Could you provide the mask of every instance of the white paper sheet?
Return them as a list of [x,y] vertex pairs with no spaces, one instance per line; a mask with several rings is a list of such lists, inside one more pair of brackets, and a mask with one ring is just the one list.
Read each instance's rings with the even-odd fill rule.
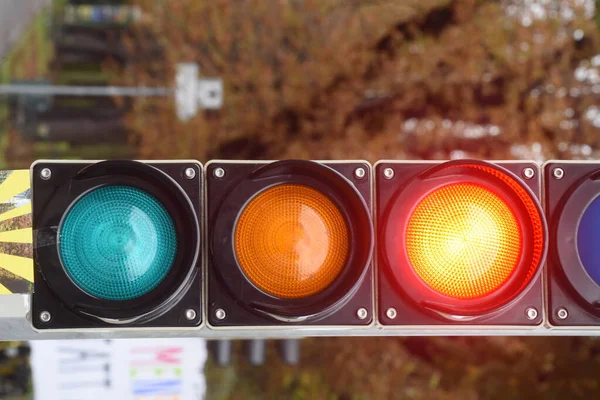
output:
[[32,365],[35,400],[85,400],[89,399],[116,400],[190,400],[203,399],[206,391],[206,384],[203,371],[207,356],[206,342],[202,339],[122,339],[118,340],[72,340],[31,342],[32,350],[31,361]]

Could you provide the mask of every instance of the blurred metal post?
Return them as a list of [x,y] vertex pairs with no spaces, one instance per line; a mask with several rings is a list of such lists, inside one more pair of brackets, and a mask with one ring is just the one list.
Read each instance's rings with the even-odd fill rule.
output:
[[281,340],[279,341],[281,356],[286,363],[290,365],[295,365],[299,364],[300,360],[300,339],[287,339],[285,340]]
[[106,86],[77,86],[55,85],[10,84],[0,85],[0,94],[13,95],[19,95],[54,96],[58,95],[69,96],[126,96],[141,97],[168,96],[173,93],[173,89],[153,87],[128,87]]
[[265,361],[266,347],[266,343],[264,339],[255,339],[247,341],[247,355],[249,363],[254,366],[258,366],[263,365]]
[[227,366],[231,364],[232,356],[232,344],[231,340],[217,340],[209,342],[212,351],[211,352],[216,363],[220,366]]
[[185,121],[196,115],[199,109],[221,109],[223,102],[223,83],[221,79],[212,78],[204,79],[199,79],[199,66],[194,63],[179,63],[177,67],[176,88],[152,87],[88,86],[43,85],[37,84],[10,84],[0,85],[0,95],[33,96],[97,96],[150,97],[158,97],[175,96],[177,113],[180,120]]

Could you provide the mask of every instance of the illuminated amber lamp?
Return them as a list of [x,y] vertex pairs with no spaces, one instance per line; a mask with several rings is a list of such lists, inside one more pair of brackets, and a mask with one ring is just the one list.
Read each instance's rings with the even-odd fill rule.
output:
[[[358,325],[370,324],[373,320],[371,280],[371,254],[373,246],[373,231],[368,203],[370,199],[370,166],[363,162],[344,162],[327,164],[294,160],[253,164],[230,162],[211,162],[208,171],[208,215],[212,240],[209,264],[209,322],[216,327],[243,325],[304,324]],[[356,175],[357,168],[363,171]]]

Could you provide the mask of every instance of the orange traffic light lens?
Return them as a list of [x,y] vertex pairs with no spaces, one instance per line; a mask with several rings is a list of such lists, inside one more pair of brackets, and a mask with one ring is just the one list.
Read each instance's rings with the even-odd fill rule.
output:
[[307,186],[295,184],[281,184],[265,190],[257,195],[245,206],[240,215],[234,232],[234,245],[236,257],[242,270],[250,281],[261,290],[276,297],[290,299],[307,297],[323,291],[333,283],[344,268],[349,252],[349,231],[344,218],[338,207],[324,194]]
[[514,213],[502,198],[488,188],[472,183],[457,183],[440,187],[427,195],[418,203],[409,220],[406,233],[406,249],[411,264],[419,278],[437,292],[458,299],[472,299],[488,295],[503,285],[517,268],[520,260],[523,239],[520,226]]

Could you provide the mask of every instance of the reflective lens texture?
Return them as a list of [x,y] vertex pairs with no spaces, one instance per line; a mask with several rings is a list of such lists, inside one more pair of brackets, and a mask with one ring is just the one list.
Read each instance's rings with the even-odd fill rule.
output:
[[151,195],[139,189],[126,186],[103,186],[84,194],[67,212],[60,227],[59,236],[59,251],[62,263],[67,273],[76,285],[87,293],[95,297],[108,300],[130,300],[146,294],[158,286],[171,269],[177,250],[177,239],[174,224],[169,214],[162,204]]
[[283,184],[265,190],[254,197],[245,207],[239,217],[235,231],[234,246],[239,265],[250,281],[261,290],[271,295],[281,298],[301,298],[316,294],[327,288],[339,275],[344,267],[349,251],[349,231],[343,216],[335,204],[324,194],[307,186],[291,184]]
[[577,232],[577,248],[580,259],[587,273],[596,284],[600,285],[600,197],[596,197],[585,210],[581,218]]
[[430,287],[441,294],[460,299],[470,299],[488,295],[503,285],[516,269],[520,258],[522,243],[522,234],[514,213],[500,196],[487,188],[476,184],[466,183],[458,183],[441,187],[426,195],[415,208],[409,220],[406,233],[406,247],[409,260],[417,275]]

